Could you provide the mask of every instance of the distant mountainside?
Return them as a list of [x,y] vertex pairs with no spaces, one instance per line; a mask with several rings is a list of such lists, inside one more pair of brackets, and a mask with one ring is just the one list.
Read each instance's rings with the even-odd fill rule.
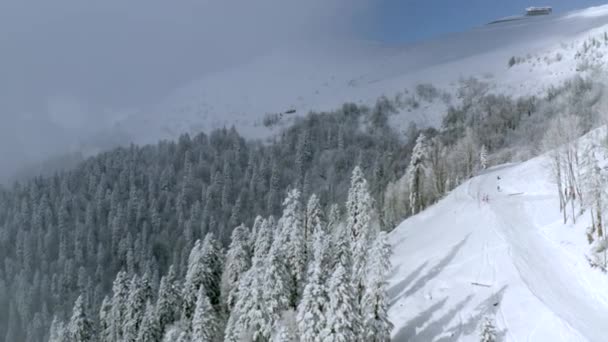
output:
[[[381,96],[398,97],[403,101],[398,115],[393,116],[392,122],[404,128],[412,121],[422,125],[437,126],[445,113],[447,107],[458,102],[459,80],[474,77],[487,83],[490,91],[511,95],[542,94],[549,88],[577,74],[584,75],[605,63],[602,58],[607,50],[608,5],[558,15],[530,17],[525,20],[506,22],[483,26],[463,33],[451,34],[431,41],[405,46],[388,46],[378,43],[356,41],[333,43],[296,44],[271,51],[267,55],[240,66],[211,75],[177,90],[155,104],[136,110],[116,121],[111,129],[119,130],[135,142],[152,142],[160,138],[174,138],[185,131],[196,132],[233,125],[247,136],[263,138],[276,132],[276,126],[266,127],[264,122],[272,121],[283,125],[311,110],[328,110],[336,108],[345,102],[372,104]],[[442,98],[426,97],[415,88],[420,85],[432,84]],[[290,111],[295,115],[280,115]],[[267,120],[274,115],[276,120]]]

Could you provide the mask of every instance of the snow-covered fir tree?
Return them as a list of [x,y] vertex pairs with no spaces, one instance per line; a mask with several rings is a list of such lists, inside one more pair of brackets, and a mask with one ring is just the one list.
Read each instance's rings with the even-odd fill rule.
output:
[[171,266],[168,271],[167,275],[163,276],[161,280],[158,292],[158,297],[156,307],[156,316],[158,320],[160,333],[162,336],[165,332],[165,329],[176,321],[180,312],[181,303],[180,298],[180,290],[178,286],[175,271],[173,266]]
[[300,339],[303,342],[315,342],[321,340],[321,333],[325,327],[324,324],[326,322],[325,313],[329,301],[326,286],[325,270],[327,269],[327,249],[328,243],[327,234],[320,228],[320,223],[315,231],[313,249],[314,254],[312,263],[309,265],[308,274],[308,281],[304,289],[302,299],[298,306],[297,317],[297,322]]
[[316,194],[312,194],[309,199],[306,209],[305,222],[305,232],[304,230],[305,237],[304,237],[307,242],[306,249],[307,258],[312,258],[312,250],[314,241],[313,236],[318,226],[321,229],[325,229],[324,215],[321,206],[319,199]]
[[127,342],[134,342],[137,338],[140,325],[146,310],[146,303],[152,299],[151,293],[145,281],[136,276],[134,276],[131,281],[125,314],[125,320],[123,323],[123,340]]
[[284,249],[285,246],[281,237],[284,232],[278,231],[270,249],[264,267],[264,279],[263,300],[267,308],[271,327],[280,320],[282,315],[289,307],[294,285],[289,270]]
[[479,158],[480,160],[480,164],[481,168],[485,170],[488,166],[488,154],[487,149],[485,145],[482,145],[480,149],[480,154]]
[[426,163],[428,156],[428,149],[425,135],[421,133],[417,139],[412,154],[409,165],[406,172],[408,181],[408,186],[410,193],[410,209],[412,214],[416,214],[423,209],[425,204],[424,199],[424,186],[426,167]]
[[329,304],[325,314],[326,320],[324,323],[325,327],[322,333],[322,341],[333,342],[346,342],[359,341],[361,336],[361,318],[359,312],[355,291],[353,287],[349,272],[340,262],[333,273],[329,282],[328,292],[329,296]]
[[347,214],[346,221],[346,229],[350,235],[352,252],[352,279],[356,297],[359,303],[363,294],[364,287],[367,257],[371,243],[375,237],[377,229],[372,221],[373,215],[373,200],[370,195],[368,188],[367,182],[360,167],[357,166],[353,171],[351,179],[351,184],[346,205]]
[[232,308],[238,299],[238,286],[241,276],[250,268],[251,260],[249,242],[249,229],[242,224],[234,229],[230,245],[226,255],[226,261],[224,270],[222,275],[221,286],[221,292],[226,306],[230,309]]
[[306,250],[306,242],[304,228],[303,215],[300,202],[300,191],[296,189],[291,189],[283,203],[283,215],[279,221],[280,231],[287,244],[283,247],[287,261],[292,286],[290,289],[290,306],[295,309],[304,285],[307,261]]
[[86,310],[84,304],[83,296],[81,294],[77,299],[74,305],[73,312],[69,322],[67,328],[68,341],[73,342],[91,342],[95,341],[95,334],[93,324],[88,316],[87,318]]
[[159,322],[157,315],[157,311],[153,304],[148,300],[146,304],[145,312],[138,332],[137,338],[136,342],[154,342],[161,341],[162,335]]
[[241,295],[230,314],[226,328],[225,335],[225,341],[238,342],[245,340],[256,342],[268,341],[272,331],[272,320],[264,299],[264,292],[265,288],[264,279],[264,260],[257,263],[249,270],[241,281],[240,285],[241,287],[240,291]]
[[390,334],[393,326],[388,317],[389,301],[387,290],[387,279],[391,267],[390,263],[391,247],[387,240],[387,236],[385,232],[380,232],[372,246],[367,267],[366,278],[366,285],[362,303],[363,336],[365,341],[374,342],[386,342],[390,341]]
[[113,295],[110,314],[111,318],[109,327],[110,335],[113,341],[121,341],[124,339],[123,334],[123,325],[127,317],[127,309],[129,293],[129,282],[127,273],[124,271],[120,271],[117,275],[112,288]]
[[192,341],[201,342],[213,342],[220,341],[220,321],[217,312],[211,303],[204,289],[204,286],[201,286],[198,293],[195,311],[192,321]]
[[105,296],[102,302],[99,312],[99,317],[98,338],[100,342],[111,342],[112,340],[111,332],[110,328],[112,325],[111,309],[112,309],[111,305],[111,301],[109,297]]

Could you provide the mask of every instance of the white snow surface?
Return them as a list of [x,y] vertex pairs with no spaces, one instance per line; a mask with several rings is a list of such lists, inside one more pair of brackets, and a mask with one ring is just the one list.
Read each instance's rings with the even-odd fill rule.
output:
[[[394,269],[389,284],[389,294],[391,299],[390,318],[395,325],[393,341],[479,341],[479,324],[485,315],[492,317],[505,341],[606,341],[608,330],[608,275],[590,267],[585,257],[589,249],[584,229],[590,224],[589,213],[584,213],[575,224],[563,224],[554,184],[549,181],[548,159],[542,156],[523,163],[495,167],[461,185],[440,202],[399,225],[390,235],[394,250],[392,261]],[[600,131],[595,131],[582,140],[584,145],[599,140]],[[487,194],[490,199],[488,204],[480,199]]]
[[[405,97],[414,95],[416,84],[431,83],[444,92],[453,95],[450,104],[440,100],[429,102],[421,100],[418,108],[401,108],[400,113],[391,119],[398,128],[405,128],[412,121],[424,126],[439,126],[448,105],[458,103],[456,94],[461,78],[475,77],[489,84],[491,91],[509,94],[513,96],[543,94],[549,86],[555,86],[574,75],[589,72],[580,65],[603,65],[607,48],[602,34],[608,30],[608,5],[557,15],[528,17],[520,20],[482,26],[463,33],[452,34],[426,42],[402,46],[394,46],[368,41],[319,41],[305,44],[295,42],[290,46],[281,47],[242,65],[206,76],[143,108],[136,109],[117,119],[110,130],[119,130],[136,142],[153,142],[160,138],[174,138],[185,132],[195,133],[233,125],[249,138],[265,138],[278,131],[278,127],[268,129],[262,125],[262,118],[269,113],[282,113],[293,109],[297,110],[295,115],[286,115],[281,123],[282,127],[289,124],[295,116],[305,114],[311,110],[334,110],[347,101],[371,105],[381,96],[394,97],[399,94]],[[578,55],[585,42],[595,37],[603,44]],[[508,60],[513,56],[520,58],[520,62],[509,69]]]

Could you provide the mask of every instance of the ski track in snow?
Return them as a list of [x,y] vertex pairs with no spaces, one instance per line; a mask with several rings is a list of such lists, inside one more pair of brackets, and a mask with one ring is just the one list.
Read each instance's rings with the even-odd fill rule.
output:
[[496,214],[500,222],[497,231],[509,245],[509,253],[515,265],[522,280],[534,295],[558,316],[583,335],[590,341],[605,341],[605,331],[596,330],[592,328],[604,326],[606,317],[608,317],[608,309],[588,294],[588,290],[577,281],[579,277],[574,268],[568,267],[574,262],[571,258],[540,233],[539,229],[531,224],[521,203],[527,200],[527,195],[510,197],[495,190],[496,180],[488,175],[483,177],[481,186],[489,193],[491,188],[497,200],[490,202],[490,207]]
[[[391,235],[395,252],[393,258],[394,272],[389,282],[389,293],[391,297],[390,318],[395,325],[393,341],[478,341],[478,326],[483,316],[489,315],[494,318],[505,341],[605,341],[608,330],[608,298],[602,291],[607,282],[606,277],[593,270],[587,265],[583,254],[569,249],[567,244],[554,236],[559,229],[579,230],[571,233],[584,236],[584,230],[579,226],[565,226],[561,224],[560,216],[541,157],[526,163],[495,168],[466,182],[437,204],[402,223]],[[479,200],[484,193],[490,196],[489,204]],[[501,191],[496,190],[500,182]],[[554,230],[549,235],[547,229]],[[523,193],[515,196],[509,194]]]

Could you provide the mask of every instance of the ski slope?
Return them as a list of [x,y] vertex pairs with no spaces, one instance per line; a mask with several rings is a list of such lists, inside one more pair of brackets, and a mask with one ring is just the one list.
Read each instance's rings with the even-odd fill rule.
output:
[[[582,215],[576,225],[562,223],[554,187],[548,180],[547,160],[542,156],[521,164],[497,167],[464,183],[443,200],[420,214],[405,221],[390,234],[394,250],[393,263],[394,271],[390,280],[389,292],[391,299],[390,318],[395,325],[393,341],[479,341],[478,326],[482,318],[488,315],[494,318],[501,335],[508,341],[606,341],[608,309],[608,276],[590,268],[585,258],[588,247],[585,237],[588,214]],[[488,204],[481,200],[486,193],[490,198]]]

